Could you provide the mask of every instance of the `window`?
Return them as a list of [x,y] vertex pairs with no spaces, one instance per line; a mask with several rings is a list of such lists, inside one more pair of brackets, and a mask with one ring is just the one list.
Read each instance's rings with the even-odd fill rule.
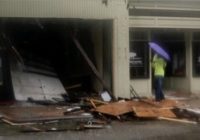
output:
[[149,76],[149,55],[148,38],[148,33],[144,31],[136,31],[130,30],[130,34],[129,32],[130,38],[130,56],[129,60],[130,70],[130,77],[131,79],[138,78],[148,78]]
[[160,45],[169,53],[171,60],[167,63],[166,72],[166,76],[169,77],[173,76],[178,77],[182,77],[186,75],[186,63],[185,46],[184,34],[183,32],[179,32],[162,30],[163,31],[159,30],[161,31],[156,31],[152,32],[152,40],[156,42]]
[[196,32],[194,33],[193,34],[193,38],[192,42],[193,50],[192,49],[193,53],[193,76],[196,77],[200,77],[200,32]]

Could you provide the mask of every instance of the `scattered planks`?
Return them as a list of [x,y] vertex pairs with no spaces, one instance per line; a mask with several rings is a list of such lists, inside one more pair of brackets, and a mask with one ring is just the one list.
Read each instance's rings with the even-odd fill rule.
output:
[[120,116],[125,114],[128,113],[133,112],[136,117],[147,118],[157,118],[161,117],[172,118],[176,118],[176,116],[172,110],[171,109],[178,105],[177,104],[176,101],[169,100],[165,100],[165,101],[159,104],[154,103],[153,100],[147,99],[143,100],[143,98],[141,102],[141,100],[137,101],[132,100],[128,101],[124,101],[124,100],[107,104],[101,105],[97,107],[94,102],[92,103],[95,109],[93,110],[96,112],[108,115],[114,116],[118,118],[120,118]]
[[70,112],[67,110],[72,108],[59,107],[53,106],[36,106],[33,107],[0,107],[0,111],[3,116],[4,122],[11,123],[9,124],[13,123],[14,125],[19,124],[39,122],[49,121],[60,120],[74,120],[74,119],[78,120],[80,119],[89,120],[93,118],[94,117],[90,114],[85,115],[83,112],[81,112],[77,114],[65,114],[66,111]]
[[183,123],[196,124],[199,122],[195,121],[189,120],[186,118],[179,118],[175,112],[173,110],[182,104],[177,103],[177,101],[168,99],[161,102],[159,104],[150,99],[140,99],[142,100],[134,101],[135,100],[131,101],[132,100],[126,101],[122,100],[124,101],[110,103],[102,105],[101,105],[97,107],[93,101],[93,103],[95,107],[94,111],[100,113],[117,117],[119,119],[123,118],[121,116],[127,113],[133,112],[133,115],[139,118],[154,118],[154,119],[170,121]]

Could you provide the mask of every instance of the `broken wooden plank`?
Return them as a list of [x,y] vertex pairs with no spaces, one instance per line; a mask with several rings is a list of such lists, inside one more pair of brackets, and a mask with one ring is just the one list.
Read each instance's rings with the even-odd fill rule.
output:
[[66,112],[66,108],[58,108],[54,106],[50,106],[46,107],[36,106],[38,107],[0,107],[0,111],[5,119],[10,121],[14,123],[18,123],[35,122],[41,122],[46,121],[61,120],[76,119],[80,119],[89,120],[93,118],[93,117],[91,114],[85,115],[85,113],[74,114],[64,115],[64,112]]
[[176,122],[186,123],[193,124],[197,124],[197,122],[183,119],[167,118],[168,117],[158,117],[159,120],[164,120]]
[[72,35],[73,42],[74,40],[75,45],[80,52],[81,54],[84,58],[93,72],[96,76],[97,78],[108,92],[109,92],[110,96],[115,99],[115,98],[112,94],[111,90],[110,89],[105,82],[101,76],[101,75],[98,70],[97,70],[95,66],[90,59],[82,47],[77,39],[73,36]]
[[2,121],[10,125],[15,126],[20,126],[27,125],[25,126],[30,125],[37,124],[35,122],[31,122],[23,123],[18,123],[12,122],[6,119],[1,119]]
[[94,108],[96,109],[97,107],[93,101],[94,100],[89,100],[93,107]]
[[90,100],[94,102],[94,103],[101,104],[108,104],[108,102],[103,101],[95,99],[88,99]]
[[91,124],[87,125],[83,125],[84,128],[91,129],[100,129],[104,128],[104,125],[96,124],[89,125]]

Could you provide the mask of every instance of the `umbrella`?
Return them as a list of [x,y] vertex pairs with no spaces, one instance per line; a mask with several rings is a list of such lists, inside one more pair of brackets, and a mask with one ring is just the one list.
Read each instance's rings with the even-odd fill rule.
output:
[[161,47],[157,44],[152,42],[150,42],[149,45],[152,50],[153,50],[159,55],[168,61],[170,60],[170,58],[167,52]]

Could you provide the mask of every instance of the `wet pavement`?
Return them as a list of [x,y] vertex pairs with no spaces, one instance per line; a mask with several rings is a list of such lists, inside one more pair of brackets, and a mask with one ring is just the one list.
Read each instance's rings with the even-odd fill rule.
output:
[[180,140],[178,139],[185,140],[199,140],[200,136],[200,125],[189,124],[164,121],[150,120],[135,120],[133,121],[128,121],[124,122],[114,121],[109,125],[102,129],[90,129],[78,131],[72,130],[74,131],[68,130],[69,131],[55,132],[48,132],[28,133],[24,133],[17,131],[20,129],[16,126],[11,128],[11,126],[5,124],[1,124],[0,131],[0,140],[56,140],[89,140],[87,139],[94,140],[92,139],[99,140],[170,140]]

